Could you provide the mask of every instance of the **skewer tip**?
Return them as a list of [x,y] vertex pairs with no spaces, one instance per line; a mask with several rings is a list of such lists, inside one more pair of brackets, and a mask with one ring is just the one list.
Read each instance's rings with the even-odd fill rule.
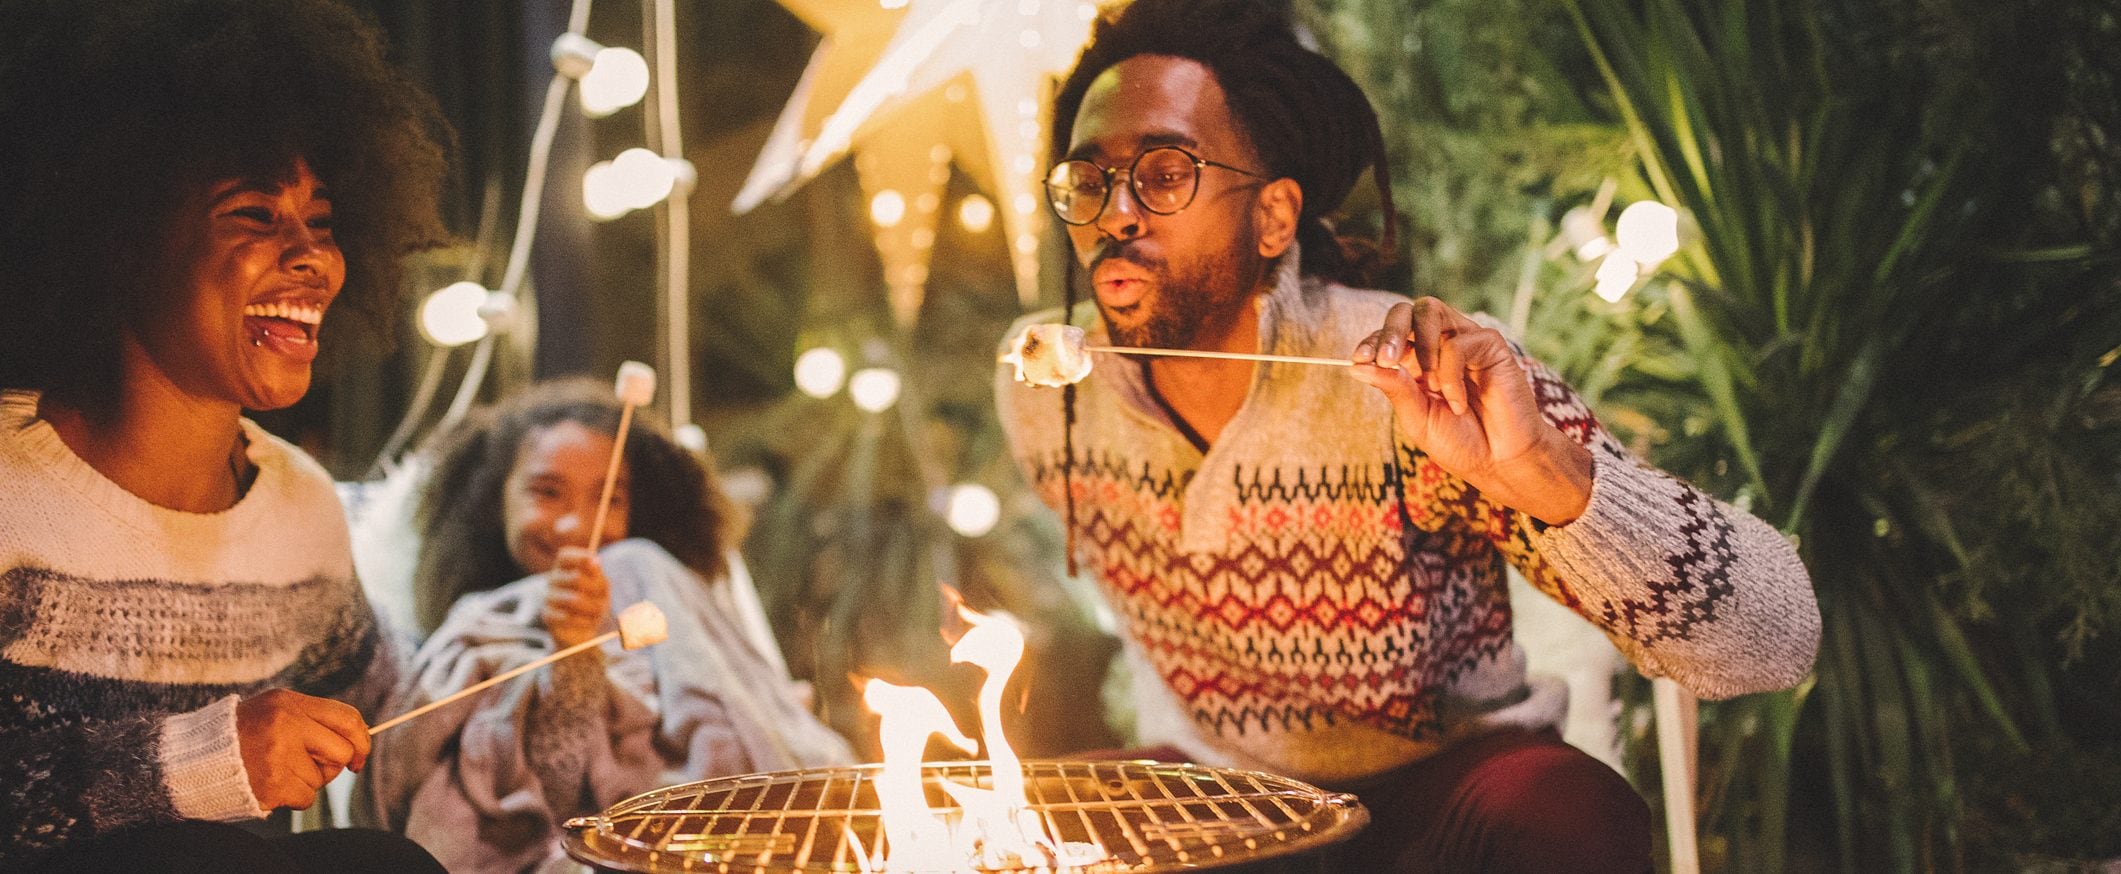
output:
[[616,379],[615,392],[622,403],[638,407],[652,404],[656,385],[656,374],[652,367],[642,362],[629,360],[621,364]]

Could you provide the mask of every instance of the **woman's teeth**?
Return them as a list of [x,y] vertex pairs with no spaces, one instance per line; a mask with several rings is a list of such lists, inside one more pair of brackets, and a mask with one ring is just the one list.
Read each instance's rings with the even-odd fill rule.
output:
[[279,318],[312,326],[320,325],[325,310],[320,306],[301,304],[279,303],[251,304],[243,308],[242,315],[249,317]]

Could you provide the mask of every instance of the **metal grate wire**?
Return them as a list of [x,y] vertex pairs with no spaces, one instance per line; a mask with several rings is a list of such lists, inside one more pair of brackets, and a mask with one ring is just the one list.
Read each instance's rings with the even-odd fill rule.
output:
[[[1058,869],[1073,874],[1122,874],[1203,868],[1293,854],[1344,839],[1367,823],[1367,814],[1353,796],[1329,793],[1295,780],[1262,773],[1185,764],[1133,762],[1032,761],[1024,763],[1027,798],[1056,841],[1097,844],[1106,856],[1097,864]],[[742,874],[779,872],[863,872],[884,838],[874,783],[880,764],[753,774],[689,783],[645,793],[612,806],[600,815],[570,819],[566,824],[568,851],[581,861],[619,871]],[[990,769],[985,761],[926,764],[923,779],[929,805],[952,819],[961,812],[940,787],[943,781],[992,789]],[[1049,868],[1004,868],[1003,872],[1055,871]]]

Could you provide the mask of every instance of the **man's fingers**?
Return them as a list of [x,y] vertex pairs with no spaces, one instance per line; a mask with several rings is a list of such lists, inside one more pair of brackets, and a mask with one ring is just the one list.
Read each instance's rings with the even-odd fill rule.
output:
[[1408,337],[1415,323],[1415,306],[1410,303],[1396,303],[1389,309],[1379,336],[1376,358],[1379,362],[1399,362],[1408,346]]
[[1455,414],[1464,415],[1469,410],[1463,342],[1463,336],[1454,336],[1443,340],[1437,354],[1437,366],[1430,374],[1444,400]]

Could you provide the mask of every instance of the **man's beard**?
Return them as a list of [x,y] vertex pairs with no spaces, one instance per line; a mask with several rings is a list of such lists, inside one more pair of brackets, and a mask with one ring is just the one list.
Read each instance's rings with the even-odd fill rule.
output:
[[[1131,327],[1122,327],[1100,301],[1099,306],[1114,345],[1144,348],[1189,348],[1205,325],[1228,322],[1232,316],[1230,308],[1241,303],[1262,278],[1264,260],[1254,247],[1239,244],[1221,256],[1200,258],[1162,271],[1134,259],[1125,259],[1151,270],[1157,286],[1135,306],[1145,308],[1147,317]],[[1125,257],[1123,249],[1112,257]]]

